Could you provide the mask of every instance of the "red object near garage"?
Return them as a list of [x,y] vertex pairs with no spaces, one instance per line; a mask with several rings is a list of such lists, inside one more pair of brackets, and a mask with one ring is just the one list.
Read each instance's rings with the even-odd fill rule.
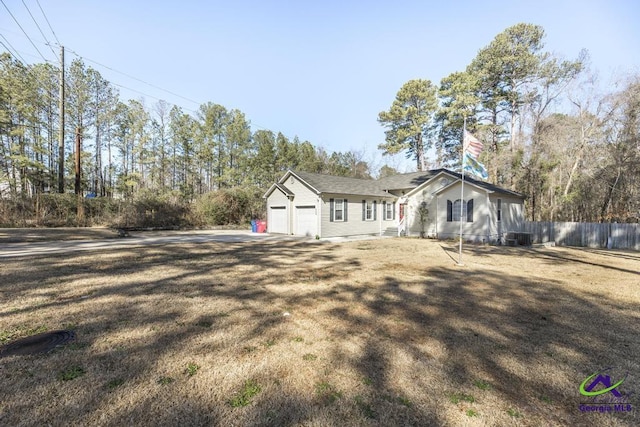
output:
[[265,233],[267,229],[267,225],[266,221],[257,221],[257,232],[260,233]]

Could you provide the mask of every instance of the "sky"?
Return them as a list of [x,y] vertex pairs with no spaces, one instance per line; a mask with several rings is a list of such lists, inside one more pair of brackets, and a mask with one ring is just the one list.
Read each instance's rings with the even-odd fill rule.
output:
[[480,49],[488,45],[496,35],[520,21],[543,26],[546,33],[545,49],[567,59],[576,59],[581,49],[588,49],[592,67],[606,87],[618,77],[640,72],[640,2],[635,0],[475,1],[334,1],[243,1],[173,1],[1,0],[0,15],[0,51],[16,50],[27,63],[58,61],[59,44],[64,45],[66,65],[79,56],[119,88],[122,100],[143,98],[149,108],[161,98],[192,113],[205,101],[241,110],[251,122],[253,130],[267,129],[314,143],[330,152],[356,150],[377,169],[385,162],[405,172],[415,170],[414,162],[405,160],[403,155],[384,159],[377,147],[384,139],[384,128],[377,122],[378,113],[389,108],[402,85],[412,79],[427,79],[436,84],[453,72],[464,70]]

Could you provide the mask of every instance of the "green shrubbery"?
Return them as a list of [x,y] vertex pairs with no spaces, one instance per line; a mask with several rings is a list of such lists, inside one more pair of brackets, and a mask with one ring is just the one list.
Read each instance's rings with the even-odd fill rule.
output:
[[103,197],[82,199],[84,210],[84,217],[81,222],[77,216],[77,197],[73,194],[41,194],[34,197],[25,197],[0,200],[0,227],[37,227],[86,226],[101,226],[139,228],[173,228],[230,225],[247,225],[251,219],[264,218],[264,202],[262,198],[262,190],[252,187],[223,189],[201,195],[192,202],[184,199],[179,192],[156,193],[144,190],[131,199],[116,199]]
[[251,219],[263,217],[264,208],[263,201],[261,197],[261,191],[255,188],[234,188],[230,189],[224,189],[204,194],[197,199],[194,206],[194,212],[198,218],[204,223],[210,225],[243,224],[250,222]]

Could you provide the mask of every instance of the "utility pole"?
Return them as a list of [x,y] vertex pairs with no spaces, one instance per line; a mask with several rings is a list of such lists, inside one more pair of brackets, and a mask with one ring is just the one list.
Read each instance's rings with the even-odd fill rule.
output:
[[59,98],[59,109],[60,113],[59,126],[60,126],[59,133],[59,151],[58,174],[58,192],[63,194],[65,190],[64,179],[64,148],[65,126],[65,90],[64,86],[65,82],[64,46],[60,46],[60,75]]
[[75,147],[75,192],[77,196],[77,213],[78,225],[82,225],[81,224],[84,218],[83,199],[82,195],[81,182],[81,128],[77,126],[76,130]]

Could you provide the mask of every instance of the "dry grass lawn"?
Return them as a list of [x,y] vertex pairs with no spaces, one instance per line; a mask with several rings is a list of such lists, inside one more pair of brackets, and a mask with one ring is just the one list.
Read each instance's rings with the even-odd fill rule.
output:
[[463,267],[455,266],[456,248],[449,243],[411,239],[388,239],[337,244],[295,241],[223,244],[207,243],[160,246],[0,260],[0,345],[43,330],[75,329],[77,341],[50,353],[36,356],[13,356],[0,359],[0,425],[272,425],[276,426],[389,425],[572,425],[640,425],[640,394],[631,397],[631,413],[581,413],[578,386],[589,374],[611,366],[613,379],[629,374],[620,391],[640,392],[640,253],[560,248],[466,248]]

